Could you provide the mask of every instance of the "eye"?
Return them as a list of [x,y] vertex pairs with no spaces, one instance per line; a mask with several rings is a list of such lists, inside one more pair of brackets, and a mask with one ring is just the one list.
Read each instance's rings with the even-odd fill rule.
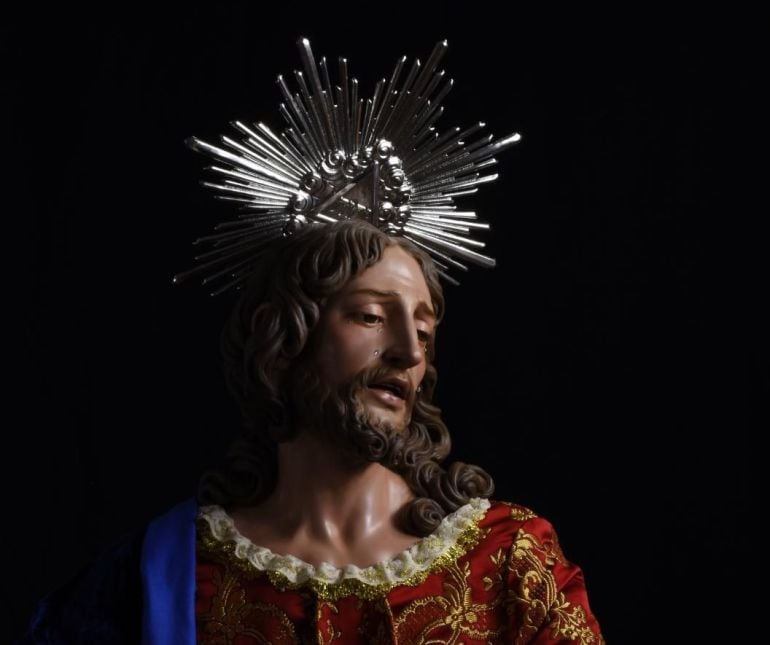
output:
[[380,324],[384,322],[384,318],[378,315],[366,312],[359,312],[356,314],[354,314],[354,319],[355,318],[366,324],[372,325],[376,324]]
[[424,350],[427,354],[431,339],[431,335],[428,331],[422,330],[418,330],[417,334],[419,340],[423,345]]

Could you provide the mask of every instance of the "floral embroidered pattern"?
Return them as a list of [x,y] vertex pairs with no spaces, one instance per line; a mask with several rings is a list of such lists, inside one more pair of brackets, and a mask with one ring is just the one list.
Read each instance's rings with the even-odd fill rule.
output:
[[222,569],[212,569],[210,583],[217,587],[218,593],[212,597],[209,605],[205,607],[197,606],[197,629],[199,642],[223,644],[233,642],[237,638],[246,638],[259,643],[300,643],[299,639],[292,622],[281,608],[271,603],[247,600],[246,593],[237,576],[226,566]]
[[538,517],[536,513],[527,507],[509,502],[499,502],[509,507],[510,507],[510,515],[511,519],[522,522]]
[[[412,643],[419,645],[453,644],[462,642],[467,638],[489,642],[503,632],[504,626],[496,618],[493,611],[503,598],[501,586],[490,603],[474,601],[472,586],[468,583],[471,572],[471,562],[466,560],[452,565],[447,570],[447,577],[442,586],[443,594],[414,600],[400,612],[394,623],[394,628],[398,642]],[[494,564],[496,557],[502,562],[502,548],[490,558]]]
[[520,625],[513,643],[527,643],[544,626],[551,631],[551,638],[568,639],[582,645],[600,645],[603,641],[589,626],[585,610],[581,605],[576,605],[567,600],[563,592],[559,591],[551,569],[556,562],[567,564],[556,539],[542,540],[520,528],[517,533],[510,551],[508,588],[505,603],[507,613],[514,619],[511,623]]

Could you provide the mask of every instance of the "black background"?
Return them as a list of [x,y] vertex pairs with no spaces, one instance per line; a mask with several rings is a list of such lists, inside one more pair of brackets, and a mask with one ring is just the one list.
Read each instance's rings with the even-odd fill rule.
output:
[[307,35],[317,57],[347,56],[366,97],[402,54],[425,61],[438,39],[450,41],[444,67],[455,82],[438,129],[484,121],[495,136],[520,131],[523,142],[498,157],[500,178],[468,202],[493,226],[486,240],[499,268],[472,270],[457,288],[447,286],[448,313],[438,336],[439,401],[455,441],[451,459],[481,464],[496,480],[495,498],[523,503],[554,522],[567,557],[583,567],[592,606],[610,643],[734,641],[752,621],[740,578],[756,545],[748,498],[756,403],[768,392],[767,349],[760,312],[768,275],[753,253],[756,240],[723,173],[743,158],[722,151],[725,139],[750,147],[738,134],[743,119],[728,115],[745,86],[743,48],[750,41],[748,16],[738,28],[722,16],[580,15],[527,16],[513,6],[453,5],[408,6],[362,5],[216,7],[203,10],[105,9],[20,17],[5,23],[6,139],[11,176],[7,287],[16,303],[8,317],[19,326],[9,342],[12,407],[3,460],[7,506],[3,553],[11,564],[0,621],[15,635],[38,597],[62,583],[117,537],[192,494],[201,471],[219,457],[239,423],[219,370],[218,335],[235,297],[210,297],[195,281],[172,286],[170,276],[193,265],[191,241],[234,213],[197,184],[206,161],[182,145],[191,134],[212,142],[236,118],[282,128],[275,77],[301,67],[295,41]]

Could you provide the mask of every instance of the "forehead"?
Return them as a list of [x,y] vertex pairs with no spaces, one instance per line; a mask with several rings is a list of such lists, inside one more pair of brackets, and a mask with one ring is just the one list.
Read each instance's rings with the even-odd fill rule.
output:
[[399,246],[395,245],[386,248],[379,262],[366,269],[349,282],[343,290],[343,295],[362,289],[373,289],[383,291],[395,291],[402,297],[431,304],[431,295],[419,264],[409,253]]

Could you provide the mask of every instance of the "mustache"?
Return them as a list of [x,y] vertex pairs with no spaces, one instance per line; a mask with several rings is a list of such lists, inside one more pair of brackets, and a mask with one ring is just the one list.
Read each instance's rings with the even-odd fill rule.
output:
[[344,386],[339,394],[351,398],[355,397],[359,391],[372,385],[377,383],[381,383],[392,378],[397,379],[405,385],[405,398],[410,408],[415,404],[416,390],[407,373],[399,371],[387,366],[378,366],[363,369]]

